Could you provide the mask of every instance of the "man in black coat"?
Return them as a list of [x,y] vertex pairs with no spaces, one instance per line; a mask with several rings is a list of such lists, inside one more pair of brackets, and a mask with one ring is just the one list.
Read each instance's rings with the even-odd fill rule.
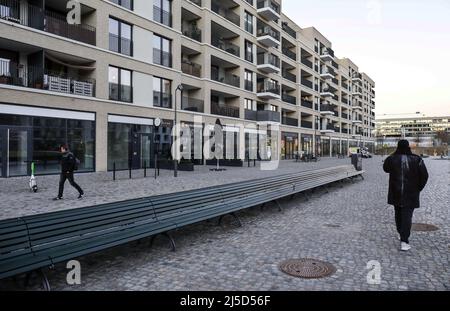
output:
[[61,162],[61,173],[60,177],[59,186],[58,196],[54,200],[63,200],[64,185],[66,180],[69,180],[69,182],[79,193],[78,199],[82,199],[84,193],[80,186],[75,182],[74,177],[74,171],[77,165],[77,160],[73,153],[69,151],[68,146],[66,145],[60,145],[60,152],[62,153]]
[[428,180],[428,173],[425,164],[421,157],[412,153],[407,140],[400,140],[396,151],[385,160],[383,167],[384,171],[390,174],[389,183],[388,204],[395,206],[395,217],[397,230],[400,235],[401,245],[401,250],[406,251],[410,250],[409,239],[412,223],[413,213],[415,209],[420,207],[420,193],[424,188]]

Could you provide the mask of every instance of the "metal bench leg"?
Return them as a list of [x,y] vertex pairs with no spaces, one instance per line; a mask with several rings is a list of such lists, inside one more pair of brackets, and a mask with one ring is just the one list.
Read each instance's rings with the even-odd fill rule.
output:
[[229,215],[233,217],[235,219],[238,226],[238,227],[242,227],[242,223],[237,215],[233,212],[232,213],[223,215],[220,216],[218,221],[218,225],[220,226],[222,225],[222,221],[225,217],[225,216]]
[[163,232],[165,233],[160,233],[152,236],[150,240],[150,247],[152,247],[154,242],[154,241],[158,235],[162,235],[166,237],[169,241],[171,245],[171,249],[174,253],[176,251],[176,247],[175,242],[171,235],[167,232]]
[[42,270],[44,269],[40,269],[39,272],[39,273],[41,276],[42,281],[42,285],[45,291],[51,291],[51,288],[47,277],[44,271]]
[[306,191],[303,192],[305,197],[306,201],[309,201],[309,197]]
[[274,201],[277,206],[278,206],[278,210],[281,212],[283,210],[279,202],[277,201],[279,200],[276,200]]
[[363,181],[364,180],[365,180],[363,175],[361,175],[363,174],[359,175]]
[[329,189],[328,185],[324,185],[323,187],[324,187],[326,193],[328,194],[329,193]]

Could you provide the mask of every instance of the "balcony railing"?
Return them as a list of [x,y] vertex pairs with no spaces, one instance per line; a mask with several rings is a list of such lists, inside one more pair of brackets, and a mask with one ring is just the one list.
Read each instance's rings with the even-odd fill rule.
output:
[[341,118],[346,119],[348,119],[348,114],[344,113],[341,113]]
[[27,87],[46,90],[56,92],[82,96],[95,97],[95,80],[93,79],[81,77],[77,77],[73,75],[67,75],[51,71],[38,66],[27,66],[8,61],[0,60],[0,84],[5,84],[10,85]]
[[313,89],[313,82],[310,81],[304,78],[301,79],[301,84],[312,89]]
[[341,102],[348,105],[348,100],[344,98],[343,99],[342,97]]
[[305,100],[302,100],[301,102],[301,106],[311,109],[313,109],[313,102]]
[[83,24],[68,24],[65,15],[46,10],[42,7],[27,4],[17,0],[0,0],[0,18],[12,22],[37,29],[67,38],[93,45],[96,45],[96,28],[89,25]]
[[275,67],[280,68],[280,60],[278,56],[272,54],[266,53],[259,53],[257,56],[257,65],[264,65],[266,64],[271,65]]
[[295,105],[297,104],[297,98],[294,96],[284,93],[282,95],[282,101],[283,101],[290,104]]
[[212,11],[223,17],[238,26],[240,26],[240,16],[234,12],[232,10],[221,5],[219,1],[215,0],[212,1],[211,6]]
[[240,47],[230,42],[223,39],[221,39],[217,37],[215,37],[215,34],[213,34],[211,40],[212,45],[220,49],[239,57],[240,55]]
[[153,91],[153,106],[157,107],[166,108],[172,108],[172,95],[169,93],[161,92],[157,91]]
[[280,95],[280,85],[276,83],[269,81],[265,81],[263,82],[259,82],[257,85],[257,93],[272,93],[278,95]]
[[126,38],[123,38],[111,33],[109,35],[109,50],[115,52],[130,56],[132,56],[132,41]]
[[236,87],[240,87],[240,77],[236,75],[232,74],[228,72],[225,72],[225,74],[221,74],[215,67],[211,67],[211,79],[218,82],[227,84]]
[[313,63],[307,59],[306,58],[302,58],[301,63],[310,68],[313,69]]
[[313,128],[313,123],[309,121],[306,121],[302,120],[301,123],[301,127],[311,129]]
[[239,118],[240,110],[238,107],[235,107],[223,105],[219,105],[218,103],[212,102],[211,105],[211,113],[215,115],[227,116],[228,117]]
[[282,119],[281,123],[285,125],[298,127],[298,120],[293,118],[287,117],[282,117]]
[[325,104],[321,104],[320,107],[320,111],[325,112],[325,111],[328,112],[334,112],[334,107],[331,105]]
[[283,71],[282,74],[283,78],[284,78],[292,82],[296,83],[297,81],[297,77],[296,75],[291,73],[287,71]]
[[257,121],[275,122],[280,123],[280,113],[276,111],[266,110],[258,110],[257,113]]
[[167,26],[172,27],[172,16],[171,12],[166,11],[158,6],[154,5],[153,8],[153,17],[154,21],[163,24]]
[[169,52],[164,51],[156,48],[154,48],[153,51],[153,60],[154,64],[158,64],[167,67],[172,67],[172,54]]
[[204,101],[199,99],[191,98],[187,97],[183,97],[182,102],[182,109],[184,110],[198,112],[204,113]]
[[112,100],[126,102],[132,102],[132,96],[133,90],[132,86],[122,85],[115,83],[109,83],[109,99]]
[[290,27],[289,27],[287,23],[283,23],[282,25],[282,29],[288,34],[292,37],[296,39],[297,38],[297,34],[295,30],[294,30]]
[[266,27],[258,27],[257,30],[257,35],[258,37],[265,36],[270,36],[276,40],[276,41],[280,41],[280,33],[269,26],[264,26]]
[[200,0],[190,0],[190,1],[199,6],[202,6],[202,1]]
[[182,30],[183,35],[184,35],[190,38],[199,42],[203,41],[202,40],[202,32],[200,29],[196,28],[188,28]]
[[282,48],[283,55],[284,55],[295,61],[297,60],[297,54],[289,49],[287,48]]
[[198,77],[200,78],[201,76],[202,66],[198,64],[186,60],[182,60],[181,67],[183,73]]
[[271,8],[271,9],[279,14],[280,14],[280,6],[273,2],[274,1],[268,0],[261,0],[257,2],[257,9],[266,8]]
[[342,82],[342,87],[346,90],[348,90],[348,84],[344,82]]

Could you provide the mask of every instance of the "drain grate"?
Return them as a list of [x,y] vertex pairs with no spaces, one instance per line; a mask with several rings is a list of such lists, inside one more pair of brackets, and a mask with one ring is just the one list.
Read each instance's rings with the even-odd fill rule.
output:
[[413,223],[412,226],[412,230],[414,231],[425,232],[436,231],[440,229],[436,226],[431,224],[419,223]]
[[311,279],[322,278],[330,276],[336,272],[336,268],[332,264],[314,259],[304,258],[302,259],[293,259],[287,260],[281,263],[279,267],[281,271],[287,274],[295,277]]
[[327,227],[332,228],[341,228],[341,225],[337,224],[326,224],[323,226]]

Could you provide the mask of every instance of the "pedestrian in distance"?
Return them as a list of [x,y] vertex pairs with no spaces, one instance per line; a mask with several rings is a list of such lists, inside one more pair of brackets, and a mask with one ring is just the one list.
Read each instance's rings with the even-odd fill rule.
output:
[[395,209],[395,219],[397,230],[400,236],[400,251],[407,251],[411,249],[409,242],[410,235],[414,210],[420,207],[420,193],[425,188],[429,176],[423,159],[419,156],[412,153],[407,140],[399,140],[396,151],[385,160],[383,167],[384,171],[389,174],[389,181],[388,204],[393,205]]
[[61,158],[61,172],[60,176],[58,196],[52,200],[63,200],[64,184],[67,179],[71,185],[77,190],[79,194],[78,199],[82,199],[84,195],[84,192],[79,185],[75,182],[74,177],[74,171],[78,170],[78,166],[80,162],[75,156],[69,149],[67,145],[60,145],[60,151],[62,155]]

